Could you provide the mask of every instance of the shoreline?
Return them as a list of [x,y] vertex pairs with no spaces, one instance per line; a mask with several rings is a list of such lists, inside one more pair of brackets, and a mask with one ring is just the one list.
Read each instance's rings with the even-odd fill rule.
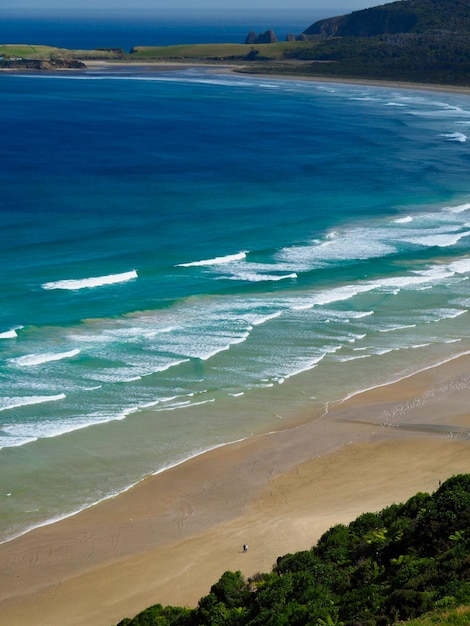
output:
[[42,528],[54,525],[76,516],[116,498],[123,496],[150,479],[185,465],[216,450],[230,447],[247,441],[254,438],[259,439],[284,432],[288,432],[307,425],[312,421],[327,417],[330,411],[339,410],[343,404],[357,400],[360,404],[360,400],[363,395],[375,392],[410,379],[416,376],[441,367],[470,355],[470,350],[466,350],[441,361],[425,366],[414,372],[402,375],[397,378],[362,389],[353,392],[341,398],[327,402],[322,413],[314,416],[299,414],[295,420],[291,418],[288,426],[275,429],[255,435],[218,444],[208,448],[161,468],[138,481],[130,484],[122,490],[108,495],[97,501],[69,513],[36,524],[0,541],[0,546],[19,539],[28,534]]
[[[402,501],[417,491],[431,491],[450,474],[468,470],[470,435],[470,352],[462,350],[441,361],[402,376],[404,357],[393,371],[400,378],[390,381],[392,368],[381,370],[382,383],[356,391],[342,399],[338,380],[331,376],[333,401],[295,411],[284,428],[276,422],[275,430],[213,447],[161,471],[76,513],[44,523],[0,545],[2,561],[0,607],[10,626],[32,623],[45,626],[64,626],[75,624],[106,626],[133,615],[153,603],[195,605],[225,569],[241,569],[247,577],[259,571],[269,571],[278,555],[311,547],[326,528],[338,522],[347,522],[366,510],[377,510],[395,501]],[[294,76],[256,75],[262,80],[311,80]],[[315,82],[349,82],[358,86],[372,83],[314,77]],[[306,373],[304,387],[308,399],[315,379]],[[415,89],[410,84],[377,84],[373,86]],[[197,64],[213,74],[227,72],[219,67]],[[240,547],[247,542],[251,549],[244,556]],[[435,86],[415,87],[436,91]],[[466,331],[459,328],[465,345]],[[127,442],[121,432],[120,444]],[[171,69],[166,66],[149,72]]]
[[[278,555],[312,546],[321,534],[334,523],[347,522],[366,510],[377,510],[421,491],[434,490],[449,475],[469,471],[470,427],[468,376],[470,357],[466,354],[389,384],[364,391],[329,407],[327,414],[315,420],[213,449],[159,474],[150,477],[124,493],[60,521],[37,528],[0,546],[0,556],[5,566],[1,575],[0,608],[10,626],[23,625],[34,613],[36,625],[90,624],[108,626],[157,602],[164,604],[194,605],[226,569],[241,569],[246,576],[270,569]],[[71,598],[80,608],[70,616]],[[250,545],[249,554],[242,555],[242,543]]]
[[242,71],[248,67],[244,64],[228,64],[197,61],[147,61],[93,60],[79,59],[91,69],[102,69],[124,67],[132,67],[143,66],[149,72],[152,68],[156,71],[174,70],[194,68],[212,69],[217,73],[276,80],[296,80],[310,82],[319,82],[370,86],[428,91],[455,93],[470,95],[470,86],[453,85],[434,83],[424,83],[369,79],[365,78],[354,78],[298,74],[280,73],[262,73]]
[[[86,69],[59,68],[48,70],[41,70],[41,73],[52,74],[67,72],[87,72],[87,70],[99,70],[143,67],[147,71],[161,72],[170,70],[174,71],[193,68],[210,69],[216,73],[240,76],[261,78],[267,80],[278,80],[341,84],[415,90],[470,95],[470,86],[434,83],[425,83],[374,79],[311,75],[291,73],[260,73],[249,71],[244,71],[247,66],[243,64],[208,62],[192,60],[177,61],[119,60],[105,60],[76,58],[86,65]],[[8,68],[0,68],[0,75],[4,73],[33,74],[39,70],[30,69]]]

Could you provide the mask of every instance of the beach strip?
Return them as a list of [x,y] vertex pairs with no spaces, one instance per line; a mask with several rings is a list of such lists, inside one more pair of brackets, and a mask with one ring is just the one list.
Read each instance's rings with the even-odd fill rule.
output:
[[392,503],[403,501],[418,491],[433,491],[449,476],[470,470],[470,357],[465,355],[396,382],[364,392],[329,408],[323,417],[309,421],[308,412],[299,417],[299,426],[249,439],[214,450],[146,480],[129,491],[67,519],[34,530],[0,546],[0,609],[4,623],[14,626],[59,626],[78,625],[109,626],[155,603],[194,606],[225,570],[241,570],[247,578],[260,571],[269,571],[279,555],[313,546],[324,531],[337,522],[347,523],[363,512],[379,510]]

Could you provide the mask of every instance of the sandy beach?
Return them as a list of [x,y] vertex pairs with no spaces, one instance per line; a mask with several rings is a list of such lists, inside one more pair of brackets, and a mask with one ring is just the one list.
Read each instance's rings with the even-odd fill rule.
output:
[[[194,606],[225,570],[241,570],[247,578],[261,571],[269,571],[279,555],[310,548],[333,523],[348,523],[364,511],[377,511],[395,502],[403,502],[418,491],[432,492],[449,476],[470,471],[470,351],[403,379],[370,389],[328,406],[320,416],[317,407],[304,410],[277,430],[214,449],[157,475],[152,476],[126,492],[75,515],[35,529],[0,546],[0,622],[12,626],[111,626],[154,603]],[[263,79],[307,80],[462,93],[470,93],[468,88],[319,77],[262,75]],[[129,63],[133,67],[144,66],[149,73],[202,65],[198,63]],[[119,68],[127,64],[119,62],[85,61],[91,70]],[[230,73],[239,70],[240,66],[218,65],[208,66],[213,72]],[[305,398],[312,395],[307,383]]]
[[[37,529],[0,546],[0,608],[3,622],[12,626],[56,626],[81,625],[108,626],[154,603],[194,606],[225,570],[241,570],[246,577],[270,569],[279,555],[311,547],[328,527],[339,522],[348,522],[366,510],[378,510],[394,502],[402,502],[417,491],[433,491],[443,479],[470,469],[470,357],[466,355],[389,385],[366,391],[329,408],[323,417],[310,421],[308,413],[298,417],[300,425],[216,449],[145,481],[128,492],[70,518]],[[241,548],[245,542],[250,547],[246,554]]]
[[342,77],[289,73],[275,73],[256,74],[251,67],[240,63],[204,62],[194,60],[174,61],[120,61],[79,59],[91,70],[104,70],[135,67],[144,68],[148,73],[177,70],[182,70],[190,68],[206,68],[215,73],[226,74],[237,74],[248,77],[257,76],[266,79],[305,81],[325,83],[334,83],[402,89],[408,89],[440,92],[470,94],[470,87],[467,86],[412,82],[406,82],[360,78],[346,78]]

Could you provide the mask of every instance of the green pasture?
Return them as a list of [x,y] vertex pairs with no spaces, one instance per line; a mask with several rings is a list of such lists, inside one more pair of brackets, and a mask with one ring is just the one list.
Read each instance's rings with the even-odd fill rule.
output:
[[208,60],[213,59],[221,60],[225,59],[229,60],[235,58],[239,59],[245,57],[253,50],[258,51],[260,57],[268,58],[274,60],[278,60],[283,58],[285,52],[295,49],[309,47],[313,46],[311,42],[297,41],[292,42],[282,42],[267,44],[201,44],[185,45],[163,46],[140,46],[133,48],[132,58],[167,60],[182,59],[204,59]]
[[9,57],[16,57],[36,59],[49,59],[54,55],[58,56],[65,51],[61,49],[53,47],[40,45],[16,44],[0,44],[0,56]]

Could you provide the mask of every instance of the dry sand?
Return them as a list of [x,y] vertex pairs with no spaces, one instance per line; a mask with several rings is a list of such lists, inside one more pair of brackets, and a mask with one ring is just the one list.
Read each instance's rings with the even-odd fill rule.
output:
[[[324,417],[312,421],[304,414],[302,425],[214,450],[146,481],[126,493],[66,520],[35,530],[0,547],[0,612],[2,623],[12,626],[66,626],[71,625],[108,626],[154,603],[194,606],[225,570],[240,570],[247,576],[270,570],[278,555],[311,547],[328,527],[339,522],[348,522],[366,510],[378,510],[393,502],[401,502],[417,491],[433,491],[442,479],[470,469],[470,357],[464,356],[396,383],[362,393],[330,409]],[[247,554],[242,551],[243,543],[250,545]]]

